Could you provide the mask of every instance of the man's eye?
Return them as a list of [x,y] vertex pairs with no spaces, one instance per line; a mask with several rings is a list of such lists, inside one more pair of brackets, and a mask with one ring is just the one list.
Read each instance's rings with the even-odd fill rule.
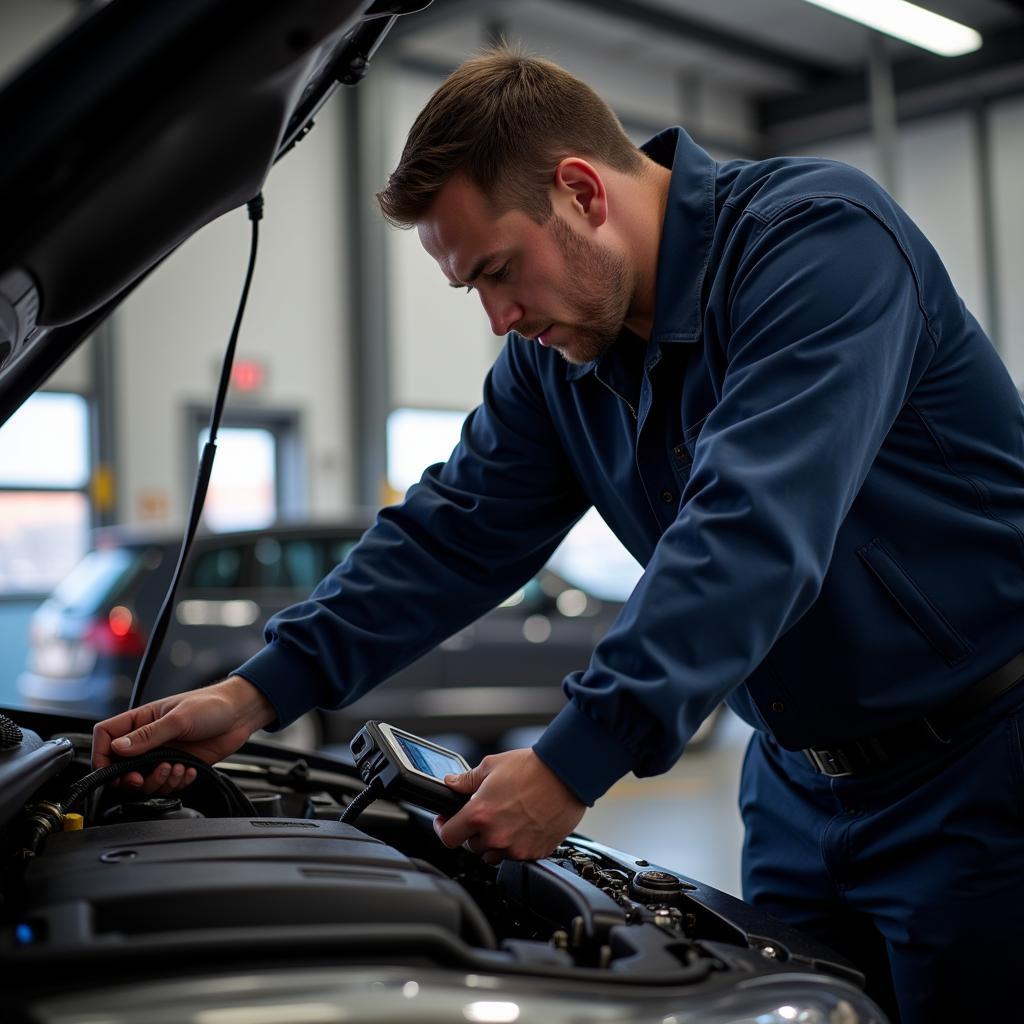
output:
[[[509,265],[507,263],[496,270],[491,272],[485,272],[483,276],[496,282],[500,282],[506,279],[509,273]],[[468,284],[464,286],[467,294],[471,293],[475,290],[473,286]]]

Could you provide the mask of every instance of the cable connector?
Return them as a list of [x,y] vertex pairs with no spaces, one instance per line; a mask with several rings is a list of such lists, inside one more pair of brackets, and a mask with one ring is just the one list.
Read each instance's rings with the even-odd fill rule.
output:
[[24,848],[21,852],[23,859],[27,860],[36,855],[43,840],[56,831],[62,830],[65,812],[62,804],[49,801],[42,801],[26,808],[26,817],[27,833]]
[[254,222],[257,222],[263,218],[264,200],[261,192],[248,201],[247,208],[249,219]]

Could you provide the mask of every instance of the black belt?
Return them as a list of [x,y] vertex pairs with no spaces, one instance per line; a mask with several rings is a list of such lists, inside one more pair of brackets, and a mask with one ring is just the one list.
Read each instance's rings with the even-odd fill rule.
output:
[[807,748],[802,750],[816,771],[829,777],[840,777],[860,774],[883,766],[901,757],[925,748],[949,743],[950,732],[970,717],[983,709],[1024,679],[1024,651],[1002,667],[970,686],[951,701],[934,710],[921,719],[893,728],[873,737],[848,741],[840,746]]

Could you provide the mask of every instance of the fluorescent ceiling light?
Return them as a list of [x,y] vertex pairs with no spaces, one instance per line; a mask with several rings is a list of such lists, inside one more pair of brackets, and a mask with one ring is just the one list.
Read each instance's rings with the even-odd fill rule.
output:
[[872,28],[943,56],[959,56],[979,49],[983,42],[980,34],[973,29],[904,0],[806,0],[815,5],[864,24]]

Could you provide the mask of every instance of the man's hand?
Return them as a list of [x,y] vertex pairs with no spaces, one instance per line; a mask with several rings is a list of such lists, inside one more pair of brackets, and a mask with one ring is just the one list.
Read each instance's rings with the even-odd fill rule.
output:
[[446,777],[444,781],[456,792],[472,794],[466,805],[449,819],[439,816],[435,821],[435,830],[443,843],[451,849],[463,844],[491,865],[506,858],[524,860],[546,857],[572,831],[582,818],[586,807],[536,755],[531,749],[517,749],[485,758],[468,773]]
[[[243,677],[233,676],[224,681],[202,689],[172,696],[143,705],[96,724],[93,733],[93,768],[101,768],[113,762],[114,756],[131,757],[168,743],[212,765],[237,750],[253,732],[274,720],[275,713],[267,698]],[[195,769],[180,764],[160,763],[145,777],[134,771],[121,778],[122,784],[145,794],[167,795],[187,785],[195,779]]]

